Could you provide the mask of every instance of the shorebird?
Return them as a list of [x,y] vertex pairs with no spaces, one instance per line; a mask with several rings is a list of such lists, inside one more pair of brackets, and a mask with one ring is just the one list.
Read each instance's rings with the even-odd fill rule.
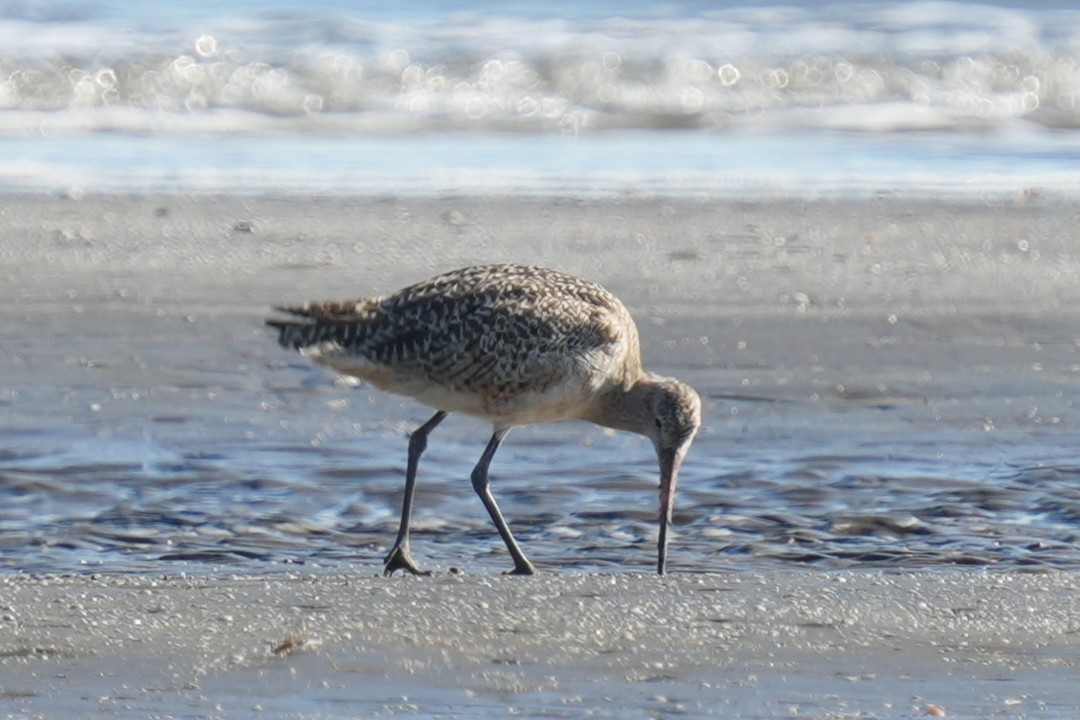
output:
[[279,331],[279,342],[343,374],[358,377],[383,390],[413,398],[438,410],[410,436],[400,528],[383,566],[385,576],[399,570],[423,575],[411,556],[409,533],[418,465],[431,431],[454,411],[490,420],[494,431],[471,475],[472,483],[506,545],[515,565],[510,574],[535,574],[535,569],[515,540],[490,489],[488,473],[491,460],[511,428],[533,423],[578,419],[643,435],[652,441],[659,461],[660,497],[657,573],[665,574],[669,528],[680,466],[700,425],[701,402],[694,389],[676,380],[644,372],[637,329],[627,309],[615,296],[597,284],[547,268],[504,264],[466,267],[418,283],[387,296],[344,301],[318,302],[274,308],[295,317],[266,321]]

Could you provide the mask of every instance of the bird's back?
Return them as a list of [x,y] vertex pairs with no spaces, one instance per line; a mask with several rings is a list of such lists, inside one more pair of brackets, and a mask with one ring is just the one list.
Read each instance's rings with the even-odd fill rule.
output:
[[508,425],[578,416],[585,402],[605,385],[632,383],[641,373],[638,335],[631,317],[619,299],[595,283],[545,268],[516,265],[472,266],[437,276],[385,297],[342,302],[311,303],[282,309],[298,318],[267,321],[280,330],[280,344],[299,349],[343,373],[361,377],[386,390],[412,396],[434,407],[505,419]]

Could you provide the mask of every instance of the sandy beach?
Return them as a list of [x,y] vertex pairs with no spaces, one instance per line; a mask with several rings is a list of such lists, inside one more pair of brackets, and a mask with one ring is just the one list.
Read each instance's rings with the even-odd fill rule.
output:
[[[7,717],[750,717],[866,718],[953,717],[1067,718],[1080,714],[1075,516],[1080,500],[1075,488],[1080,280],[1075,208],[1024,192],[1008,203],[950,203],[905,199],[755,203],[637,198],[589,201],[495,197],[445,199],[95,196],[8,195],[0,207],[0,462],[0,715]],[[348,396],[275,346],[262,324],[270,304],[386,292],[452,267],[495,260],[546,264],[598,280],[622,297],[640,325],[647,364],[696,385],[705,400],[706,423],[684,471],[669,578],[638,574],[654,562],[654,462],[639,446],[572,425],[521,433],[503,468],[509,512],[544,572],[534,579],[501,578],[505,563],[467,487],[431,490],[417,550],[435,578],[373,578],[394,526],[405,435],[423,410],[367,391]],[[465,477],[484,429],[449,424],[431,465]],[[589,477],[627,504],[572,519],[565,514],[589,499]],[[533,493],[529,474],[553,465],[572,480]],[[619,460],[632,476],[584,476],[590,467]],[[993,492],[979,483],[1005,471],[1018,477]],[[359,473],[365,496],[350,506]]]
[[1076,576],[967,573],[793,573],[684,575],[662,579],[634,574],[541,576],[533,579],[450,575],[422,579],[285,575],[275,578],[3,577],[2,703],[7,717],[800,717],[823,718],[993,717],[1073,717],[1080,709],[1074,683],[1079,654]]

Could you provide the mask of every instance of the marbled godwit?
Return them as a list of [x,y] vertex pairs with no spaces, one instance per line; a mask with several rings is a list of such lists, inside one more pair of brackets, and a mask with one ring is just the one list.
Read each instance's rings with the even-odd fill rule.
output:
[[692,388],[673,379],[647,374],[642,367],[637,329],[623,303],[597,284],[548,269],[516,265],[466,267],[413,285],[390,296],[276,308],[299,318],[266,322],[280,331],[279,341],[344,374],[365,379],[380,389],[414,398],[438,411],[410,437],[402,513],[397,538],[384,563],[387,576],[399,569],[422,575],[410,553],[409,532],[417,469],[430,432],[451,412],[462,412],[490,420],[494,431],[470,478],[515,562],[513,574],[533,574],[536,570],[516,542],[492,494],[488,478],[489,464],[510,429],[530,423],[580,419],[650,437],[658,455],[660,474],[660,522],[657,571],[665,573],[668,533],[679,469],[700,424],[700,399]]

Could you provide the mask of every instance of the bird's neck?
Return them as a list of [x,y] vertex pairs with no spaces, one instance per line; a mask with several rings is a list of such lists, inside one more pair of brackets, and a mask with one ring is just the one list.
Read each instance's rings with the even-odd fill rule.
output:
[[587,420],[605,427],[647,435],[650,429],[655,385],[646,374],[628,385],[612,385],[604,391],[593,405]]

